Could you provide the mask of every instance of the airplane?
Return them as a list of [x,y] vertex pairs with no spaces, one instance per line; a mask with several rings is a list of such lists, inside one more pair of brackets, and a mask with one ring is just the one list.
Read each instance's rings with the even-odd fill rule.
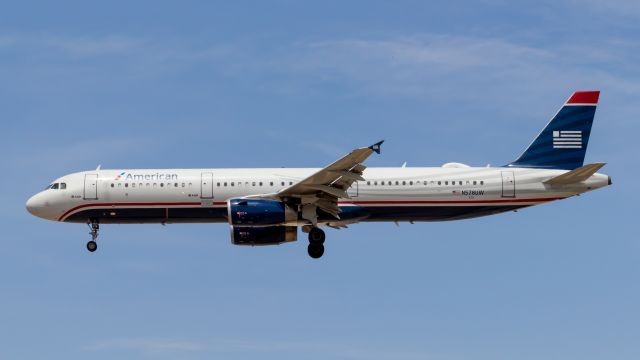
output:
[[572,95],[520,156],[509,164],[497,167],[475,167],[453,162],[437,167],[366,167],[363,162],[374,153],[379,153],[383,140],[368,147],[357,148],[324,168],[164,169],[136,169],[83,171],[60,177],[27,201],[26,208],[32,215],[53,221],[89,224],[91,238],[86,247],[91,253],[96,250],[100,224],[175,223],[225,223],[229,224],[231,243],[237,245],[274,245],[296,241],[299,227],[308,235],[308,256],[318,259],[324,254],[325,228],[341,229],[360,222],[411,222],[457,220],[496,214],[568,198],[612,184],[611,177],[596,172],[606,163],[583,164],[600,91],[577,91]]

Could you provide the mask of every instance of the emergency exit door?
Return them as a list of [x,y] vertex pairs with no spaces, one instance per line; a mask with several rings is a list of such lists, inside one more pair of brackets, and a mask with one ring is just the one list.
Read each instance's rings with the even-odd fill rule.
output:
[[97,181],[98,175],[96,174],[85,174],[84,185],[84,189],[83,198],[86,200],[96,200],[97,198]]
[[502,197],[515,197],[515,180],[513,171],[502,171]]
[[211,199],[214,197],[213,194],[213,174],[211,173],[202,173],[201,176],[201,198],[204,199]]

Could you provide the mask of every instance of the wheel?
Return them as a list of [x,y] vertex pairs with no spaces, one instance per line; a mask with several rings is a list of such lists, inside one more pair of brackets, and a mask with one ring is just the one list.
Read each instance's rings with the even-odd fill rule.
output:
[[324,253],[324,246],[321,244],[311,244],[309,245],[308,246],[308,253],[311,258],[317,259],[321,257]]
[[325,241],[325,235],[324,231],[317,227],[313,227],[310,231],[308,236],[310,244],[323,244]]
[[97,250],[97,243],[94,241],[89,241],[86,246],[87,246],[87,250],[90,252],[93,252]]

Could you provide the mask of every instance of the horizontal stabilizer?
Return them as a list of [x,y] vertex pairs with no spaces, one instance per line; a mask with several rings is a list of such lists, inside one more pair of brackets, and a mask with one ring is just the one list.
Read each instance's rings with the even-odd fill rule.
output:
[[595,173],[606,164],[604,163],[593,163],[580,167],[558,176],[551,178],[543,183],[557,185],[578,183],[587,179]]

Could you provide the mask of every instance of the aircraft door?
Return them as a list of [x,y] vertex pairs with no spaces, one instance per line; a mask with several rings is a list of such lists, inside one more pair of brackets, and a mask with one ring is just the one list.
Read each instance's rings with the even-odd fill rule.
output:
[[213,174],[211,173],[202,173],[201,176],[201,198],[204,199],[211,199],[214,197],[213,192]]
[[347,189],[347,194],[351,197],[357,197],[358,195],[358,181],[354,181],[351,186]]
[[83,198],[86,200],[97,200],[97,184],[98,174],[85,174],[84,183],[84,191]]
[[502,197],[515,197],[515,181],[514,172],[512,171],[502,171]]

